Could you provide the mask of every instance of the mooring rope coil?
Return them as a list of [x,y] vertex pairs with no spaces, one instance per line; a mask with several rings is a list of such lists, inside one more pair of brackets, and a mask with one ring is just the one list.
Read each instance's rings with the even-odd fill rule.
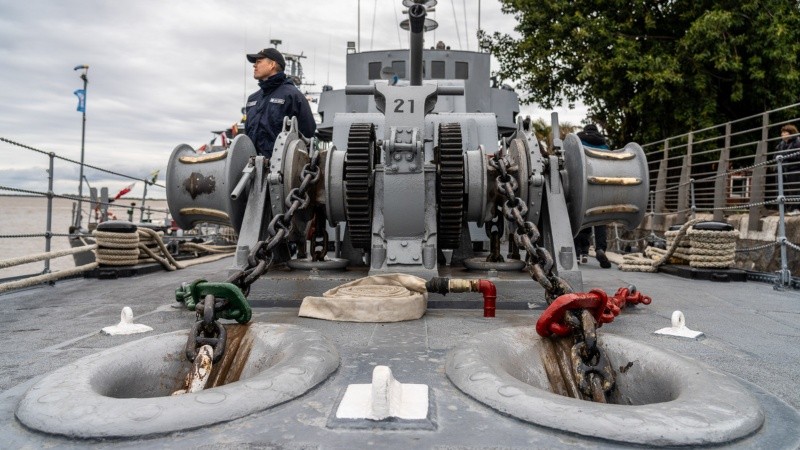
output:
[[736,230],[723,231],[719,230],[700,230],[692,228],[686,233],[690,241],[689,260],[690,267],[707,268],[728,268],[735,264],[735,256],[736,242],[740,233]]
[[656,272],[659,266],[668,261],[673,255],[678,248],[682,240],[687,233],[689,228],[695,224],[701,221],[701,219],[694,219],[685,223],[677,232],[667,250],[662,256],[655,260],[634,255],[625,255],[623,264],[619,265],[619,269],[623,271]]
[[739,236],[739,232],[735,230],[724,231],[710,230],[697,230],[693,226],[702,220],[696,219],[685,223],[680,230],[667,231],[666,235],[669,249],[664,250],[653,247],[646,249],[645,254],[650,258],[644,258],[626,255],[624,263],[620,266],[620,270],[627,271],[634,271],[655,272],[659,266],[673,258],[679,259],[675,262],[688,263],[690,267],[701,268],[728,268],[735,264],[736,242]]
[[[96,253],[97,262],[101,265],[120,266],[132,266],[151,258],[161,264],[165,269],[173,271],[182,267],[172,256],[164,244],[159,234],[153,230],[147,228],[139,227],[135,233],[94,230],[94,234],[98,245]],[[158,255],[155,251],[159,251],[163,257]]]
[[[58,271],[0,284],[0,293],[33,286],[80,274],[97,268],[101,265],[111,265],[118,266],[135,265],[147,260],[156,260],[168,270],[174,270],[198,264],[215,261],[232,255],[235,246],[211,246],[191,243],[190,247],[213,254],[179,264],[167,249],[158,233],[148,228],[137,228],[136,233],[112,232],[95,230],[94,235],[97,243],[54,252],[48,252],[0,261],[0,269],[84,252],[95,251],[96,262]],[[158,256],[155,251],[160,251],[165,257]]]

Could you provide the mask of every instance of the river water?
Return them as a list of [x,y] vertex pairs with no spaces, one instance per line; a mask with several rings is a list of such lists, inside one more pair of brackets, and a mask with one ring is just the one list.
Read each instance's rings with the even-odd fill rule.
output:
[[[0,261],[44,252],[46,241],[43,236],[29,237],[4,237],[10,235],[44,234],[47,229],[47,199],[43,197],[11,196],[0,196]],[[61,198],[54,198],[51,231],[57,234],[67,234],[71,223],[75,201]],[[18,275],[38,274],[44,270],[44,261],[0,269],[0,279]],[[136,203],[137,208],[134,212],[134,221],[138,222],[141,213],[138,207],[142,200],[125,200],[118,206],[114,205],[109,209],[119,220],[128,220],[127,210],[132,202]],[[153,210],[151,217],[153,222],[163,222],[166,217],[167,204],[166,200],[148,200],[146,206]],[[50,266],[52,271],[61,270],[74,267],[72,255],[51,259]],[[70,249],[68,237],[56,236],[51,239],[51,251]],[[88,202],[83,202],[85,228],[89,207]]]

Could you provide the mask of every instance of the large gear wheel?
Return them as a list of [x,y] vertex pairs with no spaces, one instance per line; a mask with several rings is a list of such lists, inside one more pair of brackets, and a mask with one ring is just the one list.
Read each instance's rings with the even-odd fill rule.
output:
[[436,158],[438,165],[436,190],[438,207],[437,215],[438,248],[443,249],[454,249],[459,248],[465,207],[464,196],[465,187],[464,178],[464,162],[461,127],[459,123],[439,124],[439,142]]
[[351,124],[349,133],[344,166],[345,209],[348,228],[352,245],[356,248],[368,250],[371,246],[373,184],[372,179],[373,175],[375,148],[376,142],[374,125],[367,123]]

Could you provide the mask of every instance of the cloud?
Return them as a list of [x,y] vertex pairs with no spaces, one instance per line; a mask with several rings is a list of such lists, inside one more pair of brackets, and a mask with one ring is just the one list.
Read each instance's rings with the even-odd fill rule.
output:
[[[180,143],[198,146],[211,138],[210,130],[225,128],[238,120],[245,96],[257,88],[244,54],[269,46],[270,39],[282,39],[281,50],[308,56],[303,62],[310,91],[319,91],[324,83],[341,89],[345,84],[346,41],[358,41],[357,2],[299,0],[291,3],[253,0],[230,2],[219,0],[174,1],[140,0],[133,2],[94,0],[67,2],[56,0],[19,1],[0,0],[0,60],[3,64],[0,73],[0,136],[74,160],[80,160],[82,118],[73,91],[82,87],[78,72],[71,70],[78,64],[89,64],[85,156],[87,163],[139,177],[159,168],[163,180],[169,154]],[[403,8],[399,0],[360,1],[361,5],[361,50],[406,47],[407,35],[395,26]],[[441,26],[427,37],[426,46],[442,39],[455,49],[476,49],[477,12],[475,2],[440,1],[433,16]],[[42,170],[46,169],[48,157],[0,142],[0,183],[41,183]],[[515,24],[513,17],[501,14],[499,2],[483,1],[481,26],[488,31],[511,32]],[[56,169],[60,190],[78,185],[76,168]],[[112,190],[129,182],[113,177],[95,179],[89,170],[90,182],[107,183]],[[549,113],[522,109],[549,118]],[[457,35],[454,17],[459,20]]]

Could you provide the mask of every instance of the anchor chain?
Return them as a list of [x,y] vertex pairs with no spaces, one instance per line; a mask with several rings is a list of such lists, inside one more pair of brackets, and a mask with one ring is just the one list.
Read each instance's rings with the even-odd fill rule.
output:
[[611,323],[627,304],[650,304],[652,299],[637,291],[636,287],[632,285],[627,288],[618,289],[614,296],[608,296],[602,289],[594,289],[585,293],[573,293],[562,295],[549,305],[537,322],[536,327],[537,333],[544,337],[574,335],[575,341],[570,354],[576,382],[582,393],[598,402],[605,402],[605,396],[599,393],[608,393],[614,388],[615,374],[609,361],[597,345],[596,329],[604,323]]
[[500,211],[496,207],[492,219],[485,222],[485,227],[487,234],[490,238],[490,252],[486,260],[488,262],[504,262],[504,258],[501,254],[501,238],[504,232],[504,228],[505,220],[502,216]]
[[[519,184],[516,178],[510,173],[519,169],[499,150],[488,162],[499,174],[496,178],[496,191],[506,198],[502,205],[502,213],[510,223],[510,232],[517,247],[525,250],[527,267],[532,278],[544,288],[547,303],[552,304],[561,296],[574,293],[568,282],[554,273],[554,260],[549,251],[538,243],[541,236],[537,226],[533,222],[525,220],[529,208],[516,194]],[[595,316],[585,309],[566,312],[569,329],[574,336],[574,343],[571,352],[576,381],[582,393],[597,402],[605,403],[607,394],[611,392],[615,385],[615,374],[607,358],[597,345],[596,330],[597,324]]]
[[312,261],[324,261],[328,251],[329,237],[326,226],[325,212],[324,208],[318,207],[311,222],[312,223],[310,233]]
[[321,173],[319,163],[321,154],[312,148],[310,161],[303,167],[300,186],[291,190],[285,200],[288,211],[274,215],[267,227],[268,237],[255,245],[248,255],[246,267],[234,273],[223,283],[208,283],[204,280],[197,280],[192,283],[184,283],[176,291],[176,300],[185,303],[188,308],[196,310],[197,320],[190,332],[186,347],[187,360],[194,362],[199,348],[203,345],[209,345],[214,349],[212,361],[217,362],[224,354],[226,338],[225,328],[219,323],[218,318],[231,319],[243,324],[248,322],[252,315],[249,304],[246,299],[252,284],[272,267],[274,260],[273,249],[279,244],[287,239],[291,232],[293,218],[296,213],[307,208],[311,202],[309,192],[319,180]]
[[245,268],[231,275],[226,281],[235,285],[241,289],[246,297],[249,293],[250,286],[262,275],[267,272],[272,265],[274,260],[273,249],[279,244],[287,239],[291,232],[293,216],[299,211],[305,210],[311,202],[311,198],[308,192],[319,180],[321,173],[319,164],[320,156],[319,151],[314,151],[309,162],[304,167],[301,173],[301,182],[300,186],[291,190],[285,200],[285,204],[289,209],[285,212],[274,215],[267,227],[268,235],[267,239],[258,241],[247,257],[248,264]]
[[524,219],[528,212],[528,207],[515,193],[519,188],[519,184],[515,177],[509,172],[518,168],[512,165],[507,156],[501,156],[500,151],[489,159],[489,165],[497,170],[499,174],[496,179],[497,191],[506,198],[501,207],[504,216],[510,223],[510,233],[518,249],[525,249],[527,266],[532,278],[543,287],[546,293],[547,302],[551,303],[554,299],[564,294],[574,292],[568,282],[553,273],[554,261],[549,251],[538,243],[541,235],[536,224]]

